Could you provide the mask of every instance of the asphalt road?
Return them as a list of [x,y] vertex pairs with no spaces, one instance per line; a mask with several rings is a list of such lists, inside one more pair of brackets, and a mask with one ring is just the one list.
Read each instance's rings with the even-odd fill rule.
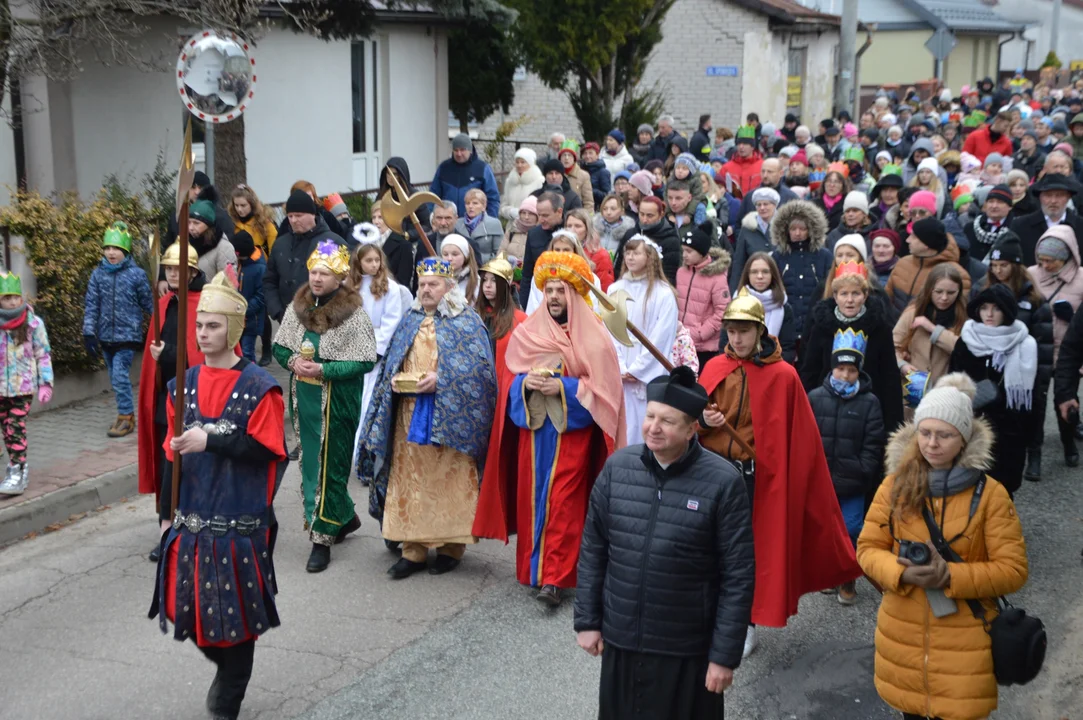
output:
[[[575,647],[569,604],[547,613],[514,580],[514,549],[489,542],[470,548],[462,568],[444,577],[418,576],[399,582],[388,581],[384,571],[395,560],[380,541],[375,523],[366,517],[361,533],[334,549],[330,570],[313,576],[303,572],[309,548],[302,531],[297,474],[291,469],[279,498],[280,537],[276,558],[282,626],[258,641],[254,674],[242,717],[262,719],[499,720],[545,717],[585,720],[594,716],[599,662]],[[0,719],[204,718],[203,699],[214,669],[190,644],[176,643],[147,618],[154,567],[144,558],[156,535],[150,499],[141,498],[109,508],[59,531],[0,549]],[[728,719],[876,720],[896,717],[879,701],[872,683],[872,641],[877,601],[870,586],[861,583],[859,605],[847,608],[825,595],[807,595],[788,629],[762,631],[760,649],[742,665],[726,698]],[[1051,647],[1045,670],[1031,686],[1003,690],[996,720],[1083,718],[1083,517],[1082,470],[1066,470],[1055,442],[1046,449],[1046,481],[1023,486],[1017,500],[1028,543],[1031,581],[1014,600],[1047,623]]]

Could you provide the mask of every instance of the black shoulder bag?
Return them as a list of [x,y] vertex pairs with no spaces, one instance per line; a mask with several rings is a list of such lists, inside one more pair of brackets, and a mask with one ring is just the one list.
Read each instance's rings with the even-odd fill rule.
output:
[[[1023,609],[1012,606],[1005,597],[995,598],[1000,612],[991,623],[987,621],[983,605],[976,599],[966,600],[975,618],[981,620],[992,641],[992,653],[995,677],[999,685],[1027,684],[1039,674],[1045,658],[1047,639],[1043,623],[1036,617],[1027,615]],[[964,562],[945,539],[927,504],[924,504],[922,514],[934,545],[945,559],[954,562]],[[976,487],[971,504],[968,521],[973,518],[982,495],[986,481],[984,475]]]

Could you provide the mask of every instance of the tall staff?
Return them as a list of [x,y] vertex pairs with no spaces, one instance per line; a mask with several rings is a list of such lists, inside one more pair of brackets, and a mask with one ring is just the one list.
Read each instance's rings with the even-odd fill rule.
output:
[[[195,170],[192,157],[191,136],[191,116],[186,125],[180,170],[178,176],[177,200],[178,234],[177,240],[183,273],[177,289],[177,322],[175,392],[173,427],[175,438],[179,438],[185,430],[184,422],[185,402],[180,399],[184,397],[187,365],[188,292],[187,263],[189,244],[188,219],[189,211],[188,194],[193,182]],[[175,453],[172,470],[170,517],[175,515],[178,505],[182,459],[181,453]],[[154,326],[157,331],[158,325],[155,319]]]

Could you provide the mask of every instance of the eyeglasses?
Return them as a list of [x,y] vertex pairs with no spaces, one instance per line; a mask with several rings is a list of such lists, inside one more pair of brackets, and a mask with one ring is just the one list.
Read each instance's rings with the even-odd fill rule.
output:
[[928,210],[921,208],[910,209],[910,214],[912,218],[916,219],[920,219],[931,216],[931,214]]
[[934,431],[919,428],[918,433],[922,439],[929,440],[934,437],[941,442],[947,442],[957,438],[961,437],[960,433],[948,431]]

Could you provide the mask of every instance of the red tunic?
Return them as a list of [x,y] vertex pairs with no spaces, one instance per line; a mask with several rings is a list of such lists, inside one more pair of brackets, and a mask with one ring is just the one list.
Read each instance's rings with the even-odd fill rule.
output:
[[796,371],[789,363],[779,362],[759,365],[722,354],[709,361],[698,380],[710,395],[722,380],[741,365],[747,374],[756,454],[753,523],[757,580],[751,622],[772,627],[785,627],[788,617],[796,614],[800,595],[840,585],[861,575],[835,493],[814,416]]
[[[281,389],[274,389],[264,396],[248,420],[247,432],[262,445],[277,454],[279,462],[286,457],[283,432],[284,406]],[[200,372],[197,403],[205,416],[217,416],[221,414],[240,373],[238,368],[223,369],[204,366]],[[173,622],[175,615],[176,581],[176,564],[180,543],[174,542],[170,546],[166,561],[166,617]],[[199,593],[195,597],[196,607],[195,618],[197,631],[196,638],[198,645],[206,647],[225,647],[246,641],[253,637],[250,633],[227,642],[210,643],[205,641],[201,625],[202,613],[199,609]],[[169,443],[173,435],[173,401],[167,398],[167,411],[168,429],[164,446],[166,459],[171,462],[174,455]],[[276,477],[274,464],[268,464],[267,498],[269,505],[273,499]],[[195,565],[198,580],[199,557],[197,549]],[[264,585],[264,578],[259,575],[260,587]],[[237,559],[234,552],[234,568]]]

